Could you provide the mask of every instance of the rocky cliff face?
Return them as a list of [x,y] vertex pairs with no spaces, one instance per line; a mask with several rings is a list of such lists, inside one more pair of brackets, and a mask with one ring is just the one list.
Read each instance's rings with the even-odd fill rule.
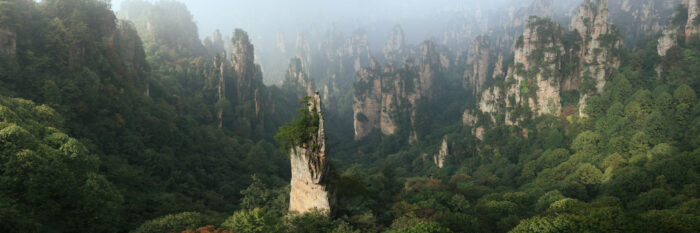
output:
[[684,0],[685,2],[684,3],[687,7],[688,11],[687,20],[685,27],[685,37],[688,38],[695,35],[699,32],[700,32],[700,23],[698,23],[698,17],[700,17],[700,3],[696,0]]
[[207,52],[199,38],[197,26],[192,19],[192,16],[185,4],[173,1],[162,1],[154,3],[139,1],[134,1],[124,5],[119,14],[119,18],[130,20],[136,24],[139,34],[146,44],[156,44],[159,46],[166,46],[181,55],[192,56],[201,56],[206,54]]
[[220,54],[225,51],[223,38],[221,32],[217,29],[213,34],[211,37],[207,36],[202,43],[205,48],[208,52],[210,56],[215,56]]
[[392,135],[399,131],[400,121],[410,121],[407,125],[411,125],[411,129],[404,129],[412,133],[412,141],[419,139],[414,131],[415,119],[415,107],[418,101],[423,98],[429,100],[440,93],[440,86],[435,84],[441,81],[442,74],[448,70],[452,64],[450,56],[446,48],[431,42],[425,42],[420,48],[420,57],[416,59],[408,59],[397,69],[391,63],[383,68],[372,58],[369,67],[362,68],[358,74],[353,88],[354,92],[354,100],[353,104],[355,139],[358,140],[365,137],[375,129],[379,129],[385,135]]
[[643,36],[653,35],[661,31],[673,13],[677,5],[681,3],[681,0],[611,0],[609,4],[610,19],[620,30],[627,38],[631,39]]
[[558,115],[561,108],[559,83],[560,79],[558,71],[561,68],[562,56],[565,52],[560,36],[563,31],[559,25],[547,19],[531,18],[529,25],[525,29],[523,35],[516,45],[514,61],[515,70],[508,79],[511,84],[508,88],[506,95],[511,96],[514,101],[508,100],[507,107],[515,107],[520,105],[531,109],[535,116],[547,114]]
[[439,168],[443,168],[446,159],[449,154],[447,137],[444,137],[442,141],[440,149],[438,153],[439,154],[434,155],[433,157],[433,161],[435,165]]
[[240,29],[235,29],[233,40],[231,61],[237,97],[237,100],[242,102],[252,99],[254,102],[256,115],[260,116],[261,102],[265,95],[263,88],[262,73],[260,66],[254,63],[255,56],[254,53],[254,46],[250,41],[247,33]]
[[[490,41],[491,39],[487,37],[478,37],[469,48],[467,52],[466,69],[465,69],[463,85],[465,89],[470,89],[474,93],[479,93],[482,89],[487,80],[487,78],[497,70],[502,69],[502,57],[499,58],[501,66],[493,65],[495,56],[494,52],[495,48],[491,46]],[[494,66],[494,71],[489,69]]]
[[364,68],[358,73],[354,87],[354,99],[353,103],[354,121],[354,131],[355,139],[358,140],[367,136],[375,129],[379,127],[380,121],[380,112],[383,105],[382,102],[382,71],[376,65]]
[[224,106],[221,105],[226,99],[226,77],[228,69],[226,63],[226,57],[225,52],[221,52],[221,54],[216,56],[213,62],[214,70],[218,73],[218,77],[217,94],[219,104],[217,104],[217,112],[218,128],[222,128],[224,119],[223,118],[223,114]]
[[299,57],[291,58],[282,86],[283,89],[290,91],[296,95],[299,100],[305,96],[314,96],[314,85],[313,81],[309,78],[304,69],[302,61]]
[[405,38],[403,30],[400,25],[395,25],[390,36],[382,50],[385,60],[390,63],[399,62],[404,56],[406,48],[405,42]]
[[700,12],[700,3],[696,0],[683,0],[682,4],[688,12],[677,12],[677,14],[687,14],[688,19],[684,22],[672,22],[663,29],[662,36],[658,39],[657,51],[660,56],[665,56],[670,49],[678,44],[678,38],[685,38],[685,40],[692,40],[696,38],[700,32],[700,24],[698,20]]
[[297,145],[290,150],[291,170],[292,174],[289,207],[289,211],[301,214],[317,209],[329,215],[332,210],[333,196],[328,187],[329,172],[328,157],[326,149],[326,139],[320,94],[316,94],[309,99],[308,109],[314,114],[318,114],[319,124],[318,131],[309,137],[310,139]]
[[9,28],[0,28],[0,56],[11,58],[15,56],[16,52],[16,35],[14,31]]
[[[517,125],[523,120],[544,115],[562,115],[562,106],[561,92],[576,90],[580,93],[579,110],[583,109],[587,97],[591,94],[601,92],[610,71],[617,68],[620,64],[618,52],[622,49],[622,41],[616,31],[610,30],[608,23],[608,5],[607,0],[590,1],[586,0],[574,14],[568,31],[552,20],[532,16],[521,37],[515,42],[513,65],[509,66],[502,96],[499,87],[488,88],[481,92],[478,107],[479,111],[492,117],[477,120],[491,124],[496,122],[495,114],[505,114],[505,124],[510,125]],[[480,138],[484,131],[484,123],[474,131]],[[498,104],[505,101],[505,106]]]
[[434,85],[438,73],[446,72],[450,68],[452,59],[449,56],[447,48],[438,45],[431,41],[426,41],[421,45],[420,68],[419,78],[420,80],[420,85],[418,89],[421,97],[425,97],[429,99],[433,98],[435,94],[441,91],[438,87]]
[[583,73],[589,73],[594,80],[597,92],[600,93],[606,82],[606,68],[614,68],[619,67],[620,63],[619,59],[611,53],[616,49],[621,49],[622,43],[619,38],[611,37],[608,22],[608,0],[598,0],[596,3],[586,0],[575,15],[570,26],[571,30],[578,31],[582,39],[583,43],[579,56],[582,55],[584,68]]
[[665,28],[662,33],[662,36],[659,38],[657,48],[657,52],[659,56],[666,56],[667,52],[673,47],[677,45],[677,30],[671,27],[669,28]]

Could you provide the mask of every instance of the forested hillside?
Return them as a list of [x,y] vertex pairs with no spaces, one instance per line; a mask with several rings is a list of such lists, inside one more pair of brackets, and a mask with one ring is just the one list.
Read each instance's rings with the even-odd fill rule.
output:
[[325,42],[311,48],[300,33],[300,52],[290,61],[281,86],[264,85],[265,69],[256,61],[254,36],[232,25],[201,41],[195,21],[185,4],[173,1],[127,1],[116,14],[107,0],[0,0],[0,231],[9,232],[415,232],[700,232],[700,14],[700,3],[696,0],[675,1],[675,12],[660,0],[649,0],[640,9],[658,9],[639,18],[640,11],[625,0],[588,0],[560,5],[537,0],[516,15],[520,17],[544,9],[575,8],[571,16],[551,13],[518,19],[477,38],[444,42],[429,40],[414,46],[403,42],[405,26],[394,26],[382,53],[371,51],[366,34],[360,29],[347,40],[331,29]]
[[[177,212],[197,211],[216,222],[238,208],[242,190],[250,184],[252,175],[256,173],[267,182],[286,183],[289,164],[272,139],[278,125],[294,116],[295,100],[269,94],[267,101],[281,101],[275,114],[257,118],[253,104],[232,97],[238,93],[230,91],[230,98],[218,98],[219,72],[215,72],[214,58],[199,51],[175,50],[182,47],[164,42],[143,43],[132,22],[117,20],[106,2],[91,0],[45,1],[39,4],[24,0],[0,1],[0,27],[12,34],[16,45],[11,54],[3,54],[0,75],[0,87],[2,98],[2,175],[3,232],[122,232],[132,230],[146,220]],[[220,128],[216,118],[217,108],[223,108],[224,124]]]

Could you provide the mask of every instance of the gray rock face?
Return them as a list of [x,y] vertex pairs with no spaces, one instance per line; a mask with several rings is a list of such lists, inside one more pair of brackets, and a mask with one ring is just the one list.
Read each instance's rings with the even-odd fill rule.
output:
[[659,38],[657,47],[657,51],[659,56],[666,56],[668,50],[677,45],[677,36],[676,32],[677,31],[672,28],[668,28],[664,29],[661,37]]
[[[581,36],[584,43],[582,47],[583,63],[586,66],[582,73],[588,72],[594,79],[596,88],[598,93],[602,92],[604,86],[606,82],[605,76],[607,67],[619,67],[620,63],[618,58],[610,55],[611,51],[608,51],[612,48],[622,48],[622,41],[607,41],[601,37],[610,33],[608,23],[608,0],[598,0],[594,5],[590,0],[586,0],[572,20],[571,29],[578,31]],[[612,43],[604,46],[603,43]]]
[[[467,54],[467,67],[464,74],[464,81],[463,85],[466,89],[470,89],[474,93],[479,93],[482,89],[487,80],[489,73],[495,72],[495,70],[502,69],[502,66],[493,65],[495,56],[492,55],[494,49],[490,44],[490,39],[487,37],[478,37],[469,48]],[[494,66],[494,70],[488,70]],[[502,65],[502,56],[500,62],[501,65]]]
[[668,50],[677,45],[679,37],[684,38],[687,40],[693,40],[700,32],[700,25],[698,17],[700,17],[700,2],[697,0],[683,0],[682,3],[687,9],[688,18],[686,22],[681,22],[679,26],[673,23],[673,22],[665,27],[660,38],[659,38],[657,46],[657,51],[660,56],[666,56]]
[[291,168],[292,173],[290,194],[289,211],[301,214],[314,210],[319,210],[324,213],[330,214],[332,210],[333,200],[333,194],[329,190],[328,183],[329,175],[328,155],[326,149],[326,139],[320,94],[315,94],[309,101],[308,109],[319,116],[319,124],[318,131],[311,135],[311,139],[292,148],[290,152]]
[[403,30],[400,25],[396,25],[393,29],[390,37],[383,48],[383,52],[384,58],[387,62],[396,62],[403,57],[403,55],[405,48],[405,38]]
[[439,168],[443,168],[446,159],[449,154],[448,146],[447,137],[444,137],[442,141],[440,149],[438,153],[439,154],[434,155],[433,157],[433,161],[435,165]]
[[[245,80],[249,77],[253,77],[256,70],[254,62],[254,46],[250,43],[248,35],[246,32],[240,29],[236,29],[234,33],[232,49],[232,54],[231,59],[233,70],[238,81],[239,87],[239,93],[241,93],[240,88],[250,87],[250,83],[253,80]],[[239,98],[243,98],[240,95]]]
[[[512,110],[523,107],[532,110],[531,118],[543,115],[553,115],[558,116],[562,114],[561,93],[570,90],[578,90],[582,84],[590,84],[594,88],[581,93],[582,97],[579,102],[579,111],[586,105],[585,101],[590,94],[602,92],[609,70],[618,68],[621,64],[616,52],[623,47],[622,42],[619,37],[610,30],[608,22],[608,0],[602,0],[594,1],[586,0],[578,9],[572,18],[569,32],[565,31],[559,24],[549,20],[533,17],[524,29],[522,36],[516,43],[514,54],[514,65],[508,68],[505,82],[508,84],[499,97],[500,90],[493,88],[485,89],[480,96],[478,107],[479,112],[491,115],[491,119],[476,119],[495,122],[494,114],[504,114],[506,125],[518,125],[526,116],[519,114]],[[578,32],[577,44],[581,46],[572,46],[563,42],[562,34]],[[474,130],[481,137],[485,129],[481,127]],[[497,104],[505,101],[505,108]]]
[[[524,105],[532,109],[536,116],[547,114],[558,115],[561,109],[560,98],[560,87],[559,89],[560,78],[552,74],[560,68],[561,56],[565,51],[559,37],[554,36],[557,31],[562,31],[558,24],[548,21],[538,22],[539,18],[532,18],[530,24],[525,28],[522,39],[522,43],[516,45],[514,62],[516,67],[514,72],[509,77],[514,81],[507,91],[506,95],[514,97],[515,102],[507,101],[508,106]],[[536,82],[537,89],[531,90],[530,82]],[[541,31],[549,31],[556,32],[553,34],[538,33]],[[536,55],[542,56],[537,59]],[[534,77],[529,77],[534,73]],[[513,119],[506,119],[513,121]]]
[[689,38],[695,35],[699,32],[700,32],[700,24],[696,23],[697,21],[698,23],[698,18],[700,15],[700,2],[699,4],[697,0],[684,0],[687,1],[686,5],[688,9],[688,17],[687,22],[685,26],[685,34],[686,38]]
[[217,29],[213,34],[211,37],[207,36],[202,43],[205,48],[211,56],[215,56],[220,54],[226,51],[224,46],[224,42],[222,38],[223,38],[221,32]]
[[[213,65],[216,71],[218,71],[219,77],[217,88],[218,96],[218,101],[220,102],[226,100],[226,72],[227,68],[225,56],[225,52],[221,52],[221,54],[216,56],[215,57]],[[223,128],[223,106],[218,106],[217,112],[218,128]]]
[[299,100],[305,96],[314,96],[314,85],[313,81],[309,78],[304,69],[303,63],[300,57],[296,57],[289,60],[290,61],[287,72],[283,81],[282,88],[294,92]]
[[382,103],[382,82],[381,71],[377,68],[370,67],[368,68],[364,68],[358,73],[354,89],[354,99],[353,103],[354,121],[354,131],[355,141],[363,138],[370,134],[373,130],[379,127],[380,119],[380,114]]
[[250,41],[247,33],[241,29],[235,29],[233,40],[231,60],[233,74],[235,82],[237,100],[241,101],[253,99],[255,104],[255,108],[256,116],[260,117],[261,109],[261,103],[266,93],[263,93],[262,86],[263,88],[262,72],[261,67],[254,63],[255,58],[253,45]]
[[196,23],[192,20],[192,16],[185,4],[173,1],[160,1],[153,3],[146,1],[130,1],[121,8],[119,12],[120,18],[126,19],[132,21],[137,25],[137,29],[144,42],[149,43],[164,45],[176,51],[180,54],[190,56],[204,56],[207,52],[200,40]]
[[[583,5],[579,8],[578,14],[573,17],[571,27],[577,29],[584,43],[581,52],[583,55],[581,74],[583,76],[588,74],[593,78],[597,93],[601,93],[606,82],[607,69],[617,69],[620,65],[620,61],[618,57],[612,54],[612,50],[623,48],[622,41],[616,39],[611,41],[603,37],[610,33],[608,22],[608,0],[599,0],[593,5],[590,0],[586,0]],[[584,93],[581,98],[579,104],[579,116],[584,117],[583,108],[590,93]],[[577,80],[582,80],[587,77],[581,77]]]
[[15,56],[16,52],[16,35],[14,31],[9,28],[0,28],[0,56],[9,57],[7,58],[12,58]]
[[476,116],[474,116],[471,110],[468,109],[464,111],[462,117],[462,122],[464,126],[474,126],[477,120]]
[[[380,129],[384,135],[392,135],[398,131],[398,118],[409,119],[411,127],[408,131],[413,131],[415,123],[415,108],[417,101],[422,98],[429,99],[440,91],[433,86],[439,73],[447,71],[452,63],[444,48],[432,42],[425,42],[421,47],[420,59],[409,59],[397,71],[391,63],[382,69],[374,59],[370,59],[369,67],[362,68],[358,73],[354,87],[354,99],[353,106],[355,139],[360,140],[376,129]],[[418,140],[416,133],[411,132],[413,140]]]
[[641,36],[653,35],[663,30],[664,26],[668,21],[675,10],[676,6],[680,4],[682,0],[610,0],[609,4],[610,14],[610,19],[620,30],[628,38],[635,38]]

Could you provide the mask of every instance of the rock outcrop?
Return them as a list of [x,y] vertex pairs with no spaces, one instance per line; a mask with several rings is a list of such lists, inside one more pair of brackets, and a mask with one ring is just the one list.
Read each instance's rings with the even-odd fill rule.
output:
[[217,87],[218,101],[217,108],[217,112],[218,128],[222,128],[224,119],[223,118],[223,113],[224,107],[223,105],[226,101],[226,76],[227,72],[226,58],[225,52],[221,52],[221,54],[216,56],[213,62],[213,65],[216,71],[218,71],[218,78],[219,76]]
[[419,80],[420,80],[420,85],[418,89],[421,97],[424,97],[430,99],[434,97],[436,93],[440,93],[441,91],[438,86],[433,84],[437,81],[436,76],[438,73],[445,72],[451,67],[451,58],[449,57],[449,53],[446,48],[438,45],[431,41],[427,41],[422,44],[421,48]]
[[673,28],[665,28],[662,33],[662,36],[659,38],[657,48],[657,52],[659,56],[666,56],[667,52],[673,47],[677,45],[677,33],[676,35],[677,30]]
[[400,25],[396,25],[392,30],[392,32],[388,40],[382,50],[383,52],[384,58],[387,62],[392,63],[399,62],[404,57],[406,48],[405,42],[405,38],[403,30]]
[[688,12],[676,12],[676,14],[687,14],[688,19],[684,22],[671,21],[671,23],[665,27],[660,38],[659,38],[657,46],[657,51],[660,56],[666,56],[668,51],[679,43],[679,38],[685,38],[686,41],[690,40],[697,39],[698,33],[700,33],[700,19],[698,19],[700,12],[700,3],[696,0],[683,0],[683,5]]
[[262,78],[262,71],[260,65],[254,63],[255,58],[253,45],[250,41],[247,33],[241,29],[235,29],[233,39],[231,60],[232,68],[232,72],[234,77],[237,99],[240,103],[246,101],[253,99],[256,116],[260,117],[262,101],[266,95],[264,92],[264,86]]
[[363,138],[370,134],[374,129],[378,128],[381,120],[380,115],[382,105],[382,73],[379,67],[371,66],[367,68],[363,68],[358,74],[354,86],[354,99],[353,103],[354,121],[354,135],[356,141]]
[[328,155],[326,149],[326,138],[324,124],[323,114],[320,95],[317,93],[309,99],[308,108],[311,113],[318,115],[318,130],[311,135],[307,135],[309,139],[293,147],[290,152],[291,168],[291,187],[290,194],[289,211],[301,214],[315,210],[328,214],[332,213],[332,208],[334,197],[328,186],[328,182],[330,174],[329,169]]
[[314,92],[314,83],[308,76],[304,69],[303,63],[299,57],[296,57],[291,59],[288,67],[287,72],[283,81],[282,88],[288,91],[290,91],[297,96],[298,100],[306,96],[313,96]]
[[120,18],[129,20],[135,23],[140,36],[148,44],[156,44],[160,46],[165,46],[183,56],[202,56],[208,53],[200,40],[196,23],[192,20],[192,16],[184,3],[173,1],[160,1],[153,3],[145,1],[133,1],[124,4],[119,13]]
[[[463,85],[465,89],[471,90],[475,94],[480,92],[486,82],[488,77],[496,70],[502,69],[502,56],[500,60],[501,67],[494,65],[494,61],[495,55],[493,55],[495,48],[491,47],[490,42],[490,38],[486,37],[478,37],[469,48],[467,52],[467,59],[466,61],[467,65],[464,74],[464,80]],[[495,70],[490,70],[493,66]]]
[[682,0],[613,0],[609,2],[610,20],[619,28],[622,34],[626,35],[626,38],[632,40],[641,36],[649,36],[661,32],[676,8],[680,4]]
[[[482,91],[477,105],[479,112],[492,116],[479,118],[475,120],[487,123],[473,129],[480,139],[488,125],[496,123],[496,115],[503,113],[505,124],[519,126],[521,121],[544,115],[562,115],[562,93],[572,90],[577,91],[581,97],[578,102],[580,115],[583,116],[582,110],[589,95],[602,92],[609,73],[620,66],[619,52],[623,45],[620,37],[617,31],[611,30],[608,24],[608,0],[586,0],[574,14],[568,31],[552,20],[532,16],[521,37],[515,43],[513,63],[508,69],[503,91],[498,86],[487,88]],[[523,128],[523,136],[527,135],[527,130]],[[577,105],[569,101],[569,105]]]
[[618,38],[612,37],[608,24],[608,0],[598,0],[595,4],[590,0],[586,0],[573,18],[570,27],[571,30],[578,31],[582,39],[583,43],[579,56],[583,58],[583,62],[584,68],[581,73],[588,73],[594,80],[597,93],[601,93],[606,82],[606,73],[608,68],[617,68],[620,64],[619,58],[612,54],[614,50],[618,50],[622,48],[622,41]]
[[685,27],[685,37],[690,38],[695,35],[697,35],[700,30],[700,19],[697,18],[700,17],[700,3],[696,0],[683,0],[688,2],[684,4],[686,5],[688,10],[687,21]]
[[444,137],[442,141],[441,146],[439,152],[435,155],[433,157],[433,161],[435,165],[439,168],[443,168],[446,159],[449,154],[447,137]]
[[420,99],[430,100],[440,93],[442,74],[448,70],[452,63],[447,49],[432,42],[425,42],[420,48],[421,53],[419,59],[408,59],[397,69],[391,63],[383,68],[372,58],[369,67],[362,68],[358,73],[354,87],[354,99],[353,106],[355,139],[359,140],[370,134],[373,130],[378,129],[385,135],[392,135],[402,129],[397,128],[405,120],[411,128],[406,130],[411,134],[411,141],[418,140],[418,136],[414,130],[416,111],[415,107]]
[[208,52],[210,56],[215,56],[221,54],[221,53],[226,51],[224,45],[223,37],[222,36],[221,32],[217,29],[210,38],[208,35],[203,41],[203,45]]
[[462,122],[464,126],[474,126],[477,120],[476,116],[474,116],[471,110],[468,109],[464,111],[462,117]]
[[525,29],[523,35],[516,44],[514,62],[515,70],[511,74],[509,78],[511,84],[508,88],[506,95],[511,96],[514,101],[508,100],[506,106],[511,107],[522,106],[530,108],[535,116],[540,116],[546,114],[558,115],[561,109],[560,90],[559,84],[560,84],[559,70],[561,70],[563,55],[566,51],[559,36],[562,32],[561,26],[547,19],[542,19],[533,17],[528,25]]

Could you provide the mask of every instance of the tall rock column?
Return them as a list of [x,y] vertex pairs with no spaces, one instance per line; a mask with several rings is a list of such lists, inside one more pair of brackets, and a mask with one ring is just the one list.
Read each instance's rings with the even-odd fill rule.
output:
[[354,123],[353,121],[355,140],[358,140],[363,138],[370,134],[374,129],[379,127],[380,121],[380,114],[382,99],[382,77],[381,71],[373,61],[374,65],[367,68],[361,69],[357,76],[357,80],[354,86],[354,99],[353,103]]
[[291,212],[304,213],[315,210],[319,210],[326,214],[331,214],[333,196],[328,187],[328,180],[330,173],[327,159],[326,142],[326,137],[324,127],[324,122],[320,96],[317,92],[314,96],[309,99],[308,108],[311,113],[318,115],[318,131],[310,135],[306,135],[309,139],[296,145],[294,145],[290,152],[291,168],[292,172],[289,211]]
[[265,102],[270,93],[264,87],[262,76],[262,69],[260,65],[254,63],[255,58],[254,51],[254,47],[249,38],[247,33],[241,29],[235,29],[234,36],[232,40],[232,52],[231,59],[233,74],[235,83],[236,103],[243,103],[250,100],[253,101],[255,113],[261,124],[264,118],[262,115],[262,110],[265,106]]
[[218,89],[218,98],[219,104],[217,104],[217,112],[218,128],[222,129],[223,123],[223,108],[222,104],[226,98],[226,94],[225,71],[226,67],[225,63],[226,57],[225,52],[222,52],[222,54],[215,57],[214,61],[214,65],[215,69],[219,72],[219,81],[217,89]]
[[254,63],[254,46],[251,44],[247,33],[241,29],[236,29],[234,33],[231,61],[235,75],[238,99],[245,99],[250,96],[254,90],[254,82],[257,75],[256,73],[257,69]]
[[687,22],[685,26],[685,34],[686,38],[689,38],[694,35],[700,32],[700,25],[696,22],[698,21],[698,17],[700,17],[700,5],[697,0],[686,0],[687,2],[688,13]]
[[314,85],[313,80],[309,77],[305,71],[304,65],[300,57],[296,57],[291,59],[284,79],[282,85],[283,88],[297,95],[296,96],[300,99],[306,96],[313,96]]
[[[470,46],[467,55],[467,67],[464,73],[464,80],[463,85],[465,89],[472,90],[475,96],[481,91],[486,81],[492,62],[491,53],[492,49],[488,37],[478,37]],[[497,65],[495,69],[500,69]]]

